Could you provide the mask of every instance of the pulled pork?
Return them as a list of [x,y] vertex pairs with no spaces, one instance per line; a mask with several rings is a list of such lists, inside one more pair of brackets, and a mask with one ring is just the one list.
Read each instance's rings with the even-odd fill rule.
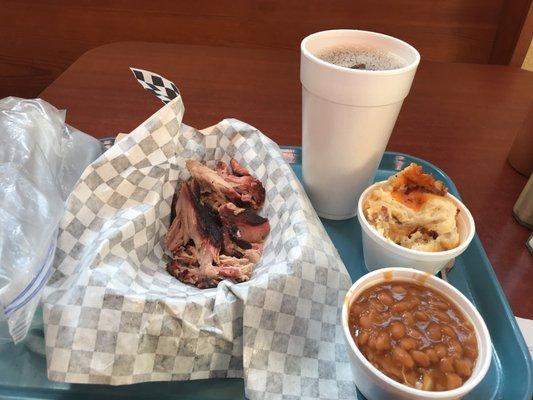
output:
[[264,204],[265,192],[263,185],[235,160],[230,161],[231,170],[224,162],[218,162],[214,170],[195,160],[187,160],[186,165],[192,178],[182,184],[173,201],[173,218],[165,239],[167,248],[173,253],[173,259],[167,266],[167,271],[181,281],[202,288],[215,287],[221,280],[226,279],[242,282],[250,279],[253,265],[260,259],[264,241],[270,230],[269,221],[255,213]]

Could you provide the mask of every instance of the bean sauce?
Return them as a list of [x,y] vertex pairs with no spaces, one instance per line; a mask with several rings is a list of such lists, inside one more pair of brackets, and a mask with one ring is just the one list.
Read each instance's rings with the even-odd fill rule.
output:
[[351,334],[357,346],[366,358],[377,368],[391,378],[401,383],[414,388],[431,391],[440,391],[449,390],[459,387],[470,377],[478,355],[478,348],[475,332],[472,325],[450,300],[430,288],[419,284],[400,281],[391,281],[376,285],[363,292],[352,304],[349,311],[349,325]]

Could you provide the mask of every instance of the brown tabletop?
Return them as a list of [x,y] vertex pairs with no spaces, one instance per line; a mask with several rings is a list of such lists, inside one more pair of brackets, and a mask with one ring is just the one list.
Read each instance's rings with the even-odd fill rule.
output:
[[[387,149],[422,157],[443,169],[453,180],[474,217],[478,234],[508,298],[515,315],[533,319],[533,256],[528,253],[525,243],[530,231],[515,222],[511,213],[513,205],[526,182],[525,178],[514,171],[505,161],[515,134],[521,126],[533,97],[533,73],[510,67],[469,64],[422,62],[417,73],[411,93],[405,102]],[[297,145],[301,143],[301,105],[299,75],[299,52],[295,50],[251,49],[134,42],[126,42],[102,46],[85,53],[39,96],[56,106],[67,110],[67,121],[79,129],[97,137],[111,136],[132,130],[162,105],[154,96],[145,92],[136,81],[128,68],[132,66],[153,71],[171,80],[179,87],[186,107],[184,122],[197,128],[207,127],[227,117],[234,117],[252,124],[280,144]]]

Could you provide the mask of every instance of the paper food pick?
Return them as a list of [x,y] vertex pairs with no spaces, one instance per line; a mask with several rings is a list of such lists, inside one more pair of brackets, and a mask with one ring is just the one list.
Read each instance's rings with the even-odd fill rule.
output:
[[[252,126],[234,119],[224,120],[204,133],[181,123],[184,109],[181,97],[177,96],[132,132],[116,143],[86,170],[68,200],[65,215],[61,222],[53,275],[46,288],[43,304],[48,375],[50,379],[64,382],[121,385],[141,382],[233,377],[244,377],[246,396],[250,399],[287,396],[327,399],[355,398],[355,391],[341,324],[341,313],[344,297],[351,284],[347,271],[296,177],[275,143]],[[169,226],[171,201],[177,187],[189,177],[185,164],[186,159],[198,159],[212,167],[218,159],[227,162],[233,157],[264,183],[266,200],[261,213],[269,219],[271,228],[261,260],[256,264],[250,281],[238,284],[223,280],[216,288],[203,290],[183,283],[168,274],[165,267],[171,256],[164,246],[164,237]],[[162,90],[146,85],[160,97]]]

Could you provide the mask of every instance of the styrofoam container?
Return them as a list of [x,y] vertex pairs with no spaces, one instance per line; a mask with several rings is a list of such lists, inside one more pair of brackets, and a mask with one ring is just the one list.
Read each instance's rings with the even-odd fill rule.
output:
[[446,196],[452,200],[460,211],[457,216],[457,222],[460,239],[460,245],[450,250],[435,252],[429,252],[411,249],[403,247],[386,238],[371,225],[366,218],[363,211],[363,205],[367,196],[374,190],[385,184],[387,181],[380,181],[368,187],[361,195],[359,199],[357,216],[362,229],[362,241],[365,265],[369,271],[387,267],[407,267],[417,269],[434,275],[446,267],[451,267],[455,258],[465,251],[475,235],[475,224],[471,214],[464,204],[454,196],[448,193]]
[[[420,55],[416,49],[402,40],[380,33],[351,29],[334,29],[311,34],[301,41],[300,79],[302,86],[302,174],[304,187],[318,215],[325,218],[339,220],[350,218],[356,215],[356,205],[354,201],[372,180],[384,152],[404,100],[408,94],[420,60]],[[365,70],[342,67],[322,60],[319,56],[325,50],[344,47],[368,49],[401,60],[402,67],[386,70]],[[335,182],[335,190],[331,190],[331,182]]]
[[[471,391],[479,384],[486,374],[491,362],[491,339],[487,328],[480,314],[469,300],[459,291],[443,280],[427,273],[408,268],[385,268],[368,273],[355,282],[346,295],[342,312],[342,324],[355,382],[362,394],[369,400],[382,400],[399,399],[420,400],[424,399],[435,400],[445,400],[460,399]],[[471,376],[461,387],[447,391],[426,391],[409,387],[390,378],[376,368],[368,361],[357,347],[350,333],[348,324],[349,308],[352,302],[365,290],[372,286],[385,281],[396,281],[394,280],[418,283],[432,288],[450,300],[471,322],[475,330],[478,346],[478,356]]]

